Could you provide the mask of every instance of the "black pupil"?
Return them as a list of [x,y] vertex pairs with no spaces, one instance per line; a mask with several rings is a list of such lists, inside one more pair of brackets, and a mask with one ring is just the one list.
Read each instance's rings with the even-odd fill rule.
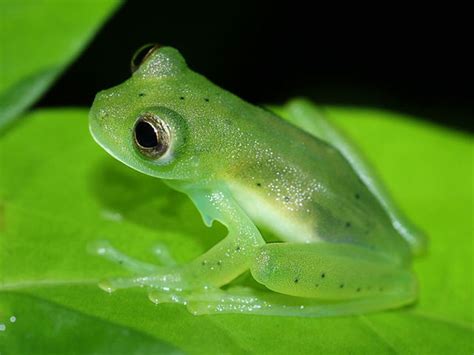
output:
[[156,133],[153,127],[150,123],[144,121],[140,121],[135,128],[135,133],[136,139],[139,145],[145,148],[153,148],[159,145]]

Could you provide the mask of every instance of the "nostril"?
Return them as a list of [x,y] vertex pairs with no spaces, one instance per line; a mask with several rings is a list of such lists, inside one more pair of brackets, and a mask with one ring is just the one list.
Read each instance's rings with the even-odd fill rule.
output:
[[107,111],[102,109],[103,110],[100,110],[98,115],[99,119],[103,120],[104,119],[108,116],[108,115]]

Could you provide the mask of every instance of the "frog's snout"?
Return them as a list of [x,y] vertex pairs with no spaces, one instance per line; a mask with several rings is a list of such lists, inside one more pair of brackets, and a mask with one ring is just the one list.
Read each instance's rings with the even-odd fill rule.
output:
[[103,91],[97,94],[95,98],[91,108],[89,112],[89,129],[91,134],[96,142],[102,145],[104,144],[103,138],[106,136],[105,131],[109,130],[111,125],[106,122],[110,119],[110,114],[107,108],[106,98]]
[[91,122],[98,121],[102,119],[107,116],[107,110],[104,108],[107,107],[105,98],[104,91],[100,91],[102,92],[97,93],[92,104],[89,115],[89,119]]

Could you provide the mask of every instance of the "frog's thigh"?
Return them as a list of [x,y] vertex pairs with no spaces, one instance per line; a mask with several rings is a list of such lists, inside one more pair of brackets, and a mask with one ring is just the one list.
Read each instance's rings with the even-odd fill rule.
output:
[[323,110],[308,100],[299,98],[289,101],[285,106],[285,112],[284,110],[283,118],[308,133],[337,147],[340,145],[339,143],[345,144],[346,139],[336,127],[328,121],[324,114]]
[[398,303],[410,303],[416,299],[416,281],[412,273],[379,254],[363,248],[346,244],[317,243],[311,244],[274,243],[262,246],[251,267],[252,274],[256,280],[272,290],[284,294],[302,297],[333,301],[365,299],[382,299],[388,295]]
[[411,246],[412,250],[415,255],[423,254],[427,248],[427,241],[425,235],[405,217],[386,190],[383,184],[374,172],[371,166],[359,150],[341,130],[330,122],[325,116],[322,110],[308,100],[302,99],[292,99],[285,107],[283,118],[310,134],[320,139],[329,143],[336,148],[347,160],[372,193],[374,194],[387,211],[394,227],[407,241]]

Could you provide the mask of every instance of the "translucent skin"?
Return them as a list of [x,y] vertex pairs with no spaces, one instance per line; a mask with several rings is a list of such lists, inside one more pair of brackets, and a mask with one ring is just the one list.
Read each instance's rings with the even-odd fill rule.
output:
[[[418,253],[423,243],[420,233],[406,223],[363,160],[311,104],[303,100],[290,101],[287,121],[264,109],[251,105],[213,84],[187,67],[179,52],[169,47],[162,47],[152,53],[128,81],[97,95],[90,113],[90,130],[96,141],[113,156],[125,164],[143,173],[164,179],[170,186],[188,195],[200,211],[206,224],[218,220],[228,228],[229,235],[209,251],[189,264],[155,267],[134,261],[107,245],[100,245],[101,254],[119,260],[127,267],[143,275],[133,279],[117,279],[104,282],[101,286],[107,290],[143,284],[151,288],[150,298],[155,302],[176,302],[185,304],[194,313],[237,312],[282,315],[323,316],[358,313],[400,306],[416,300],[416,282],[409,268],[412,254]],[[172,136],[170,150],[160,159],[148,159],[135,146],[133,131],[137,119],[145,113],[156,115],[168,124]],[[256,290],[244,289],[223,291],[219,288],[247,270],[250,270],[255,279],[275,293],[260,293]],[[267,244],[255,225],[268,228],[285,243]]]

